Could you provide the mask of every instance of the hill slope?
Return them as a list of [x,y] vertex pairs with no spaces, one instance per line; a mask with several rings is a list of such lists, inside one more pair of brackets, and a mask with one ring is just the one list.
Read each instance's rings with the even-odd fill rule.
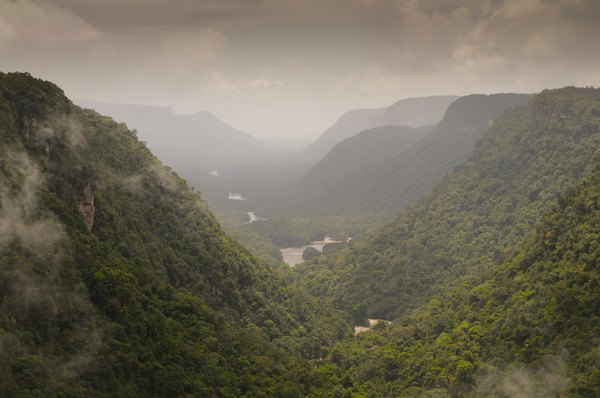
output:
[[535,232],[516,252],[481,282],[467,284],[449,293],[431,300],[425,309],[392,324],[389,328],[381,327],[353,341],[347,341],[332,350],[322,370],[331,377],[332,386],[345,383],[346,393],[363,394],[373,397],[564,397],[595,397],[600,395],[600,337],[597,332],[600,321],[600,244],[600,158],[595,158],[592,173],[562,196],[538,225]]
[[600,119],[596,116],[600,105],[600,90],[567,88],[540,93],[526,106],[508,112],[498,119],[478,143],[475,151],[468,161],[459,167],[425,198],[406,210],[395,220],[376,233],[339,253],[296,268],[302,281],[315,293],[329,297],[340,307],[353,312],[360,319],[366,315],[388,319],[399,316],[421,305],[434,295],[457,283],[465,275],[476,275],[501,262],[522,238],[528,234],[556,196],[584,174],[600,148]]
[[56,86],[24,74],[0,74],[0,317],[0,396],[226,396],[310,396],[314,373],[305,358],[322,357],[321,346],[341,336],[347,330],[339,316],[297,290],[225,235],[199,195],[159,162],[136,137],[135,133],[105,116],[74,106]]
[[341,116],[339,120],[329,128],[313,143],[306,148],[300,155],[304,158],[317,160],[322,158],[332,149],[335,144],[353,136],[364,130],[387,125],[399,125],[411,127],[419,127],[433,125],[440,121],[449,105],[459,97],[453,96],[433,96],[420,98],[412,98],[401,100],[386,108],[364,109],[350,111]]
[[[343,173],[323,173],[321,165],[330,165],[336,158],[349,157],[361,149],[351,144],[363,144],[370,135],[359,141],[342,142],[294,186],[290,188],[290,194],[273,206],[276,211],[280,207],[286,214],[309,215],[340,215],[373,214],[395,215],[408,205],[422,197],[471,154],[477,141],[497,117],[506,110],[525,103],[532,96],[519,94],[496,94],[492,95],[472,95],[459,98],[450,105],[442,120],[429,135],[422,136],[421,140],[412,145],[393,146],[394,142],[387,143],[383,141],[384,152],[392,156],[383,157],[367,162],[354,162],[350,158],[345,167],[350,168],[351,172]],[[341,151],[349,151],[344,156]],[[398,149],[393,154],[392,148]]]
[[[327,155],[309,170],[291,186],[277,199],[267,202],[263,211],[273,214],[278,211],[283,215],[296,214],[314,215],[313,210],[320,204],[330,200],[333,192],[339,192],[340,197],[347,190],[345,184],[349,183],[361,169],[375,163],[388,160],[408,149],[433,130],[433,126],[416,128],[389,125],[365,130],[352,137],[337,143]],[[330,204],[323,206],[329,208],[344,204],[342,203]]]

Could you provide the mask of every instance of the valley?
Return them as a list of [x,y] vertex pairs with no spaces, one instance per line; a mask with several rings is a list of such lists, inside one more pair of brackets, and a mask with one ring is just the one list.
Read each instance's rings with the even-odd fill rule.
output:
[[193,0],[149,1],[3,0],[0,11],[0,398],[600,398],[600,0]]
[[[132,396],[307,396],[311,397],[356,396],[476,397],[505,396],[503,374],[517,369],[528,374],[536,395],[587,397],[597,394],[597,349],[600,311],[598,307],[600,100],[599,89],[567,87],[534,94],[471,95],[455,98],[434,125],[415,126],[391,125],[368,128],[338,142],[320,160],[299,160],[300,154],[258,151],[255,157],[226,159],[178,163],[181,141],[171,141],[172,168],[163,165],[137,137],[146,137],[149,147],[161,145],[148,132],[128,130],[129,105],[119,121],[73,104],[56,85],[24,74],[1,74],[1,238],[0,306],[2,394],[26,393],[118,395],[126,385]],[[538,375],[548,370],[563,382],[549,388]],[[184,134],[197,134],[214,127],[197,125]],[[170,123],[175,137],[185,133]]]

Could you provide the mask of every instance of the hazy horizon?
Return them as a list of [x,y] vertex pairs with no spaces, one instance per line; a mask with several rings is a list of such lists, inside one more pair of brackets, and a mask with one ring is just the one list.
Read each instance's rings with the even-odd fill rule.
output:
[[600,86],[600,53],[597,39],[600,35],[600,2],[589,0],[404,0],[332,0],[327,2],[280,0],[222,1],[110,0],[99,3],[89,0],[1,0],[0,5],[0,54],[3,71],[23,71],[59,84],[70,98],[116,103],[132,103],[172,107],[177,114],[209,111],[230,125],[263,140],[286,139],[309,141],[333,124],[341,114],[352,109],[384,107],[405,98],[435,95],[507,92],[532,92],[569,85]]

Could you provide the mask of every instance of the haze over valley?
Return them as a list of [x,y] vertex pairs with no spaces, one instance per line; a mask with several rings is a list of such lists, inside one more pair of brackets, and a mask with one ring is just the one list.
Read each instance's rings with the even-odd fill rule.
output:
[[592,0],[364,0],[150,1],[0,0],[0,397],[312,397],[316,398],[469,397],[526,398],[600,396],[600,90],[600,3]]

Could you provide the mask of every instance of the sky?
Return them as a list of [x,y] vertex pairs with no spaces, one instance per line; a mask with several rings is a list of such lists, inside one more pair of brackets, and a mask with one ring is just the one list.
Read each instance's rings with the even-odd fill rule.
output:
[[567,85],[600,86],[600,0],[135,0],[0,0],[0,71],[25,71],[58,84],[69,97],[112,102],[171,106],[179,113],[191,113],[207,109],[229,124],[262,139],[315,138],[347,110],[387,106],[403,98],[432,95],[507,92],[533,92]]

